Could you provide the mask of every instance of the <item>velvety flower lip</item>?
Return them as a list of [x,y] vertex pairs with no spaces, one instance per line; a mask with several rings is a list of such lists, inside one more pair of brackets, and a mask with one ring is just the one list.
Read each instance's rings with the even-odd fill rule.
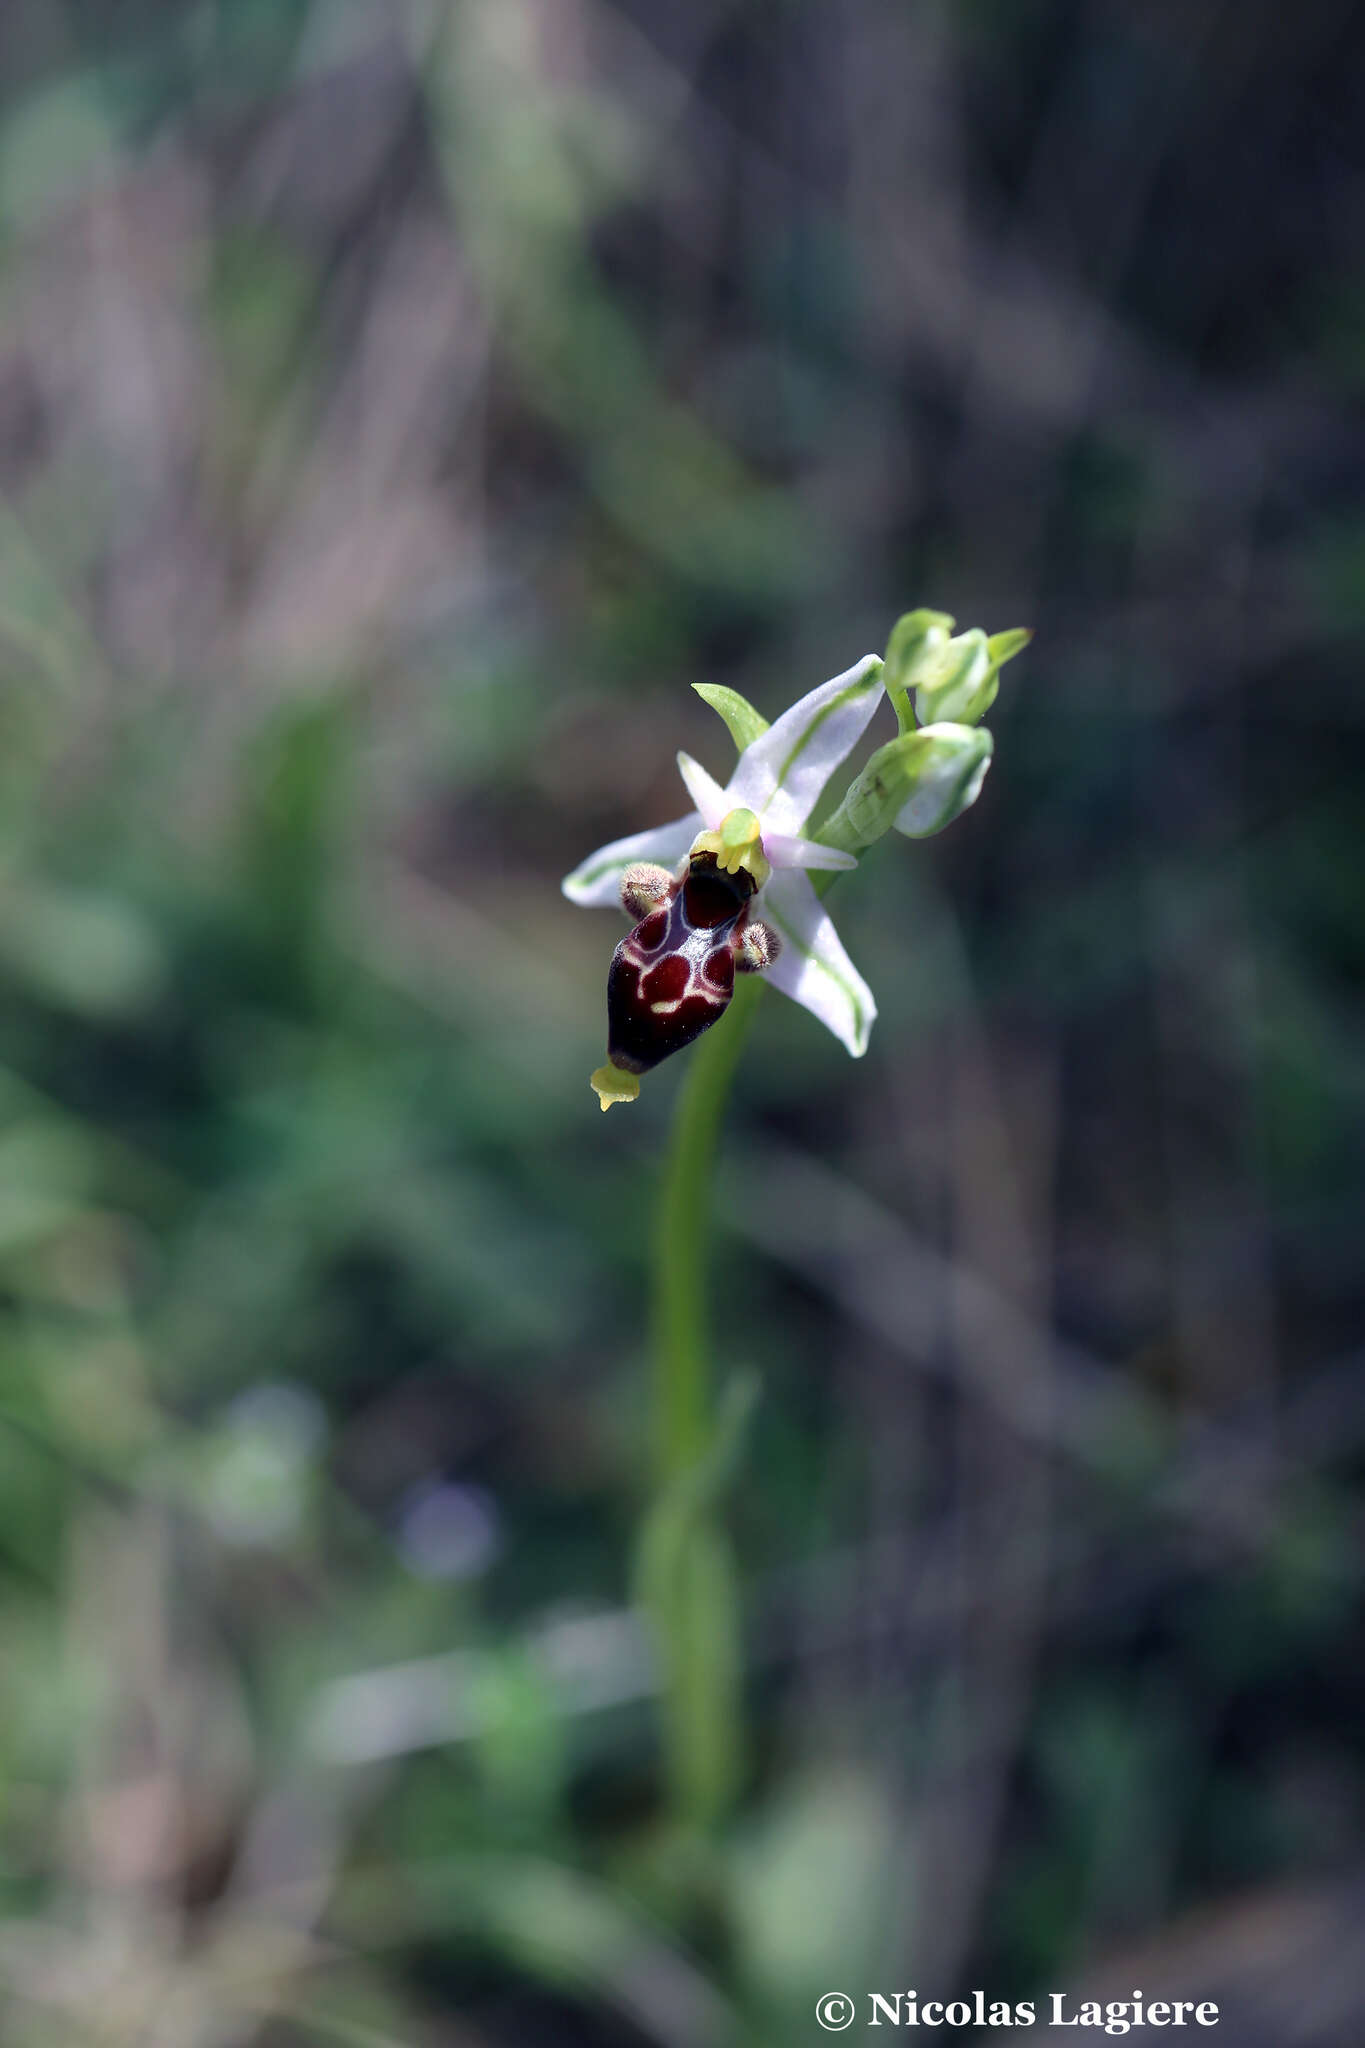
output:
[[766,978],[822,1021],[855,1057],[865,1052],[877,1007],[870,989],[851,961],[805,871],[854,868],[855,857],[806,837],[803,831],[830,777],[857,745],[883,694],[881,659],[869,654],[843,673],[811,691],[768,727],[731,692],[725,695],[742,708],[754,736],[744,745],[730,779],[723,787],[690,755],[679,753],[678,768],[695,808],[675,821],[616,840],[593,854],[562,882],[563,894],[578,905],[619,907],[621,878],[627,868],[643,862],[676,869],[701,834],[716,835],[735,812],[752,813],[766,873],[754,901],[755,911],[782,937],[782,950],[765,970]]

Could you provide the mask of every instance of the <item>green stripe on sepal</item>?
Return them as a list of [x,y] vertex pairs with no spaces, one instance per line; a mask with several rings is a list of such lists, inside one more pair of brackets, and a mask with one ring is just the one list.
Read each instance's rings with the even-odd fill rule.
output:
[[694,690],[724,721],[740,754],[769,729],[769,722],[738,692],[726,686],[703,683],[692,684]]
[[883,664],[879,657],[869,655],[859,664],[852,678],[839,693],[819,710],[800,731],[786,757],[777,768],[778,785],[785,784],[800,760],[827,721],[838,711],[881,687]]
[[820,841],[856,854],[894,827],[909,837],[927,837],[939,832],[977,799],[993,750],[992,734],[980,728],[951,723],[942,723],[901,734],[878,750],[850,787],[842,803],[818,834]]
[[829,979],[848,1004],[852,1018],[854,1035],[857,1044],[856,1057],[865,1051],[874,1014],[869,1014],[856,985],[827,960],[821,958],[781,913],[780,907],[770,898],[764,900],[764,918],[777,929],[785,945],[800,955],[809,965]]

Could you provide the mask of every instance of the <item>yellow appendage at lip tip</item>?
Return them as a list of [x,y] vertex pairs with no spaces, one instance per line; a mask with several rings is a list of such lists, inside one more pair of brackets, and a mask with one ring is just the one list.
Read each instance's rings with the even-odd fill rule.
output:
[[599,1098],[601,1108],[605,1113],[615,1102],[631,1102],[639,1097],[639,1080],[637,1076],[621,1069],[610,1063],[605,1063],[590,1076],[590,1085]]

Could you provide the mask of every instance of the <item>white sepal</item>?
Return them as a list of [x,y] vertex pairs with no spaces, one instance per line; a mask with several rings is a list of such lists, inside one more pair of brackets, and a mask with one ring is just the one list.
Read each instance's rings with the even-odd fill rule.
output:
[[561,882],[562,893],[576,904],[585,907],[620,907],[620,878],[627,867],[636,862],[655,862],[670,869],[676,868],[702,827],[701,814],[695,811],[674,822],[619,839],[598,850]]
[[831,920],[806,876],[798,871],[776,871],[762,895],[762,914],[784,941],[781,952],[767,971],[767,979],[823,1022],[855,1058],[864,1054],[877,1007],[872,992],[849,958]]
[[881,659],[868,654],[851,668],[805,695],[744,751],[724,795],[728,807],[746,807],[762,817],[764,830],[786,835],[797,833],[813,810],[827,780],[861,737],[882,696]]

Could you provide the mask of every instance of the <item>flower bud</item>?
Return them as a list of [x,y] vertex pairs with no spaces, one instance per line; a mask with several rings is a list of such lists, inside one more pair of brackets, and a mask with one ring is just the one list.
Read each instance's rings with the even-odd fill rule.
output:
[[991,665],[985,632],[977,628],[951,638],[921,666],[914,699],[916,716],[921,727],[935,723],[952,722],[970,726],[976,724],[993,703],[998,687],[997,671]]
[[883,681],[903,733],[914,730],[915,722],[910,706],[909,694],[927,668],[947,645],[955,621],[951,615],[923,608],[903,614],[895,623],[888,640],[884,662]]
[[990,731],[960,723],[943,722],[925,726],[906,740],[908,796],[894,818],[895,829],[909,837],[921,838],[937,834],[977,800],[989,767],[994,745]]
[[915,714],[921,726],[947,722],[970,726],[978,724],[994,702],[998,691],[999,668],[1027,645],[1032,636],[1030,629],[1013,629],[989,637],[980,629],[972,629],[931,650],[918,667],[915,692]]
[[927,837],[941,830],[976,800],[988,767],[994,743],[988,731],[954,723],[941,723],[903,733],[875,752],[820,835],[830,843],[856,851],[874,842],[893,827],[912,837]]

